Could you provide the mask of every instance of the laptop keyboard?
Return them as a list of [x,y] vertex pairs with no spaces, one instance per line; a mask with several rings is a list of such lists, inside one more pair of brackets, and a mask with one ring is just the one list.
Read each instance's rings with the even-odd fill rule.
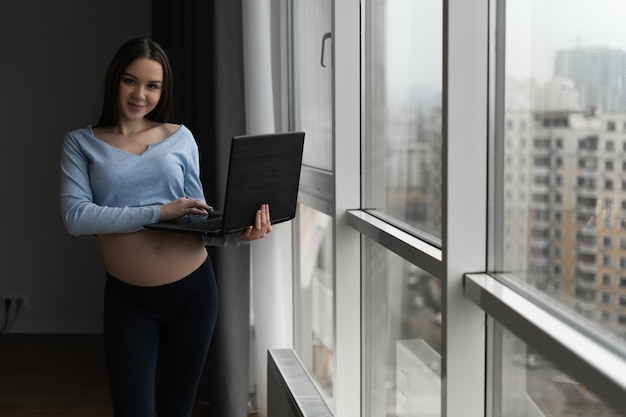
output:
[[196,220],[185,224],[181,224],[181,228],[192,229],[210,229],[212,230],[221,228],[223,219],[220,216],[220,218],[200,220]]

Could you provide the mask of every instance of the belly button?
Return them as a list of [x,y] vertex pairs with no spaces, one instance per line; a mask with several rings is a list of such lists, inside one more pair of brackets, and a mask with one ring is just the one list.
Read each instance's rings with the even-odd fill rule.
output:
[[155,249],[155,253],[158,255],[160,255],[164,254],[165,251],[161,248],[160,247]]

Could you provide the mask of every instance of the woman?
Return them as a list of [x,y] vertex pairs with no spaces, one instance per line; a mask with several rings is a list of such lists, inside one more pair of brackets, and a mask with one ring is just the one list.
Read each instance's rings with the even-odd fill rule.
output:
[[[238,244],[263,237],[271,231],[269,208],[263,205],[256,213],[255,223],[240,235],[203,241],[194,235],[149,231],[142,225],[164,220],[172,220],[188,214],[205,214],[213,209],[205,203],[199,175],[198,148],[191,133],[185,126],[171,124],[172,79],[168,58],[160,46],[149,39],[137,38],[127,42],[116,53],[106,72],[103,110],[98,124],[69,132],[64,141],[61,157],[60,203],[65,227],[73,235],[97,235],[106,271],[103,327],[108,370],[115,416],[153,417],[155,401],[159,417],[175,417],[190,416],[217,314],[217,298],[214,275],[205,245]],[[158,378],[158,389],[155,397],[155,382]]]

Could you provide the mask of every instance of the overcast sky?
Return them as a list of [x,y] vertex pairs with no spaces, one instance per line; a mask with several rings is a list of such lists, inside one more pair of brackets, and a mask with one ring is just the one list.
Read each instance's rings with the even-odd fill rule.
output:
[[[572,49],[576,47],[604,46],[626,51],[626,0],[506,0],[507,10],[507,71],[510,76],[523,79],[532,77],[542,82],[546,81],[552,76],[555,52],[560,49]],[[386,49],[388,65],[386,69],[389,87],[412,85],[441,87],[441,55],[442,0],[387,0],[385,4],[387,8],[386,18],[387,42]]]
[[386,21],[385,26],[387,43],[385,47],[387,65],[385,69],[388,83],[389,93],[402,96],[406,99],[413,100],[409,95],[414,87],[424,92],[441,93],[442,79],[442,20],[443,0],[387,0],[386,4]]
[[532,74],[542,82],[552,75],[554,52],[561,49],[572,49],[576,47],[608,47],[626,51],[626,0],[508,0],[506,4],[507,10],[507,69],[510,75],[526,78]]

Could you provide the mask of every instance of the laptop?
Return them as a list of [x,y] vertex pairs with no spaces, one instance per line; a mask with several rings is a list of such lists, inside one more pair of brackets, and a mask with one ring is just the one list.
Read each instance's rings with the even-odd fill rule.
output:
[[225,196],[222,210],[203,215],[188,215],[172,221],[165,221],[145,225],[147,229],[176,232],[191,233],[206,236],[223,236],[236,234],[254,225],[256,212],[262,204],[269,204],[271,223],[276,224],[288,221],[295,217],[304,143],[304,131],[272,134],[236,136],[232,138]]

